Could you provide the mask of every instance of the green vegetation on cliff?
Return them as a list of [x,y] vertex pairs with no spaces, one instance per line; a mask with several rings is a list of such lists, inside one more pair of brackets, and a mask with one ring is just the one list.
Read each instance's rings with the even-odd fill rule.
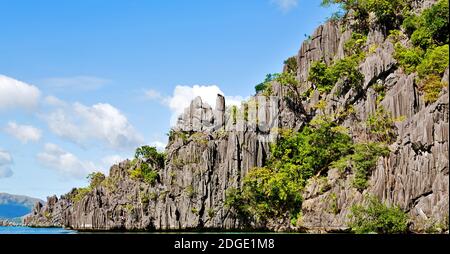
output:
[[256,93],[263,92],[271,88],[271,84],[270,83],[276,79],[277,74],[267,74],[265,80],[261,83],[255,86],[255,89]]
[[369,28],[370,18],[369,13],[373,13],[376,19],[376,23],[382,25],[388,29],[392,29],[398,27],[402,22],[411,7],[411,0],[322,0],[322,5],[325,6],[336,4],[344,11],[344,18],[351,14],[355,22],[352,26],[356,29],[367,32]]
[[155,163],[159,166],[163,166],[164,164],[165,159],[166,155],[163,153],[158,152],[156,148],[155,147],[147,146],[144,146],[137,148],[135,152],[135,158],[137,159],[141,159],[150,160]]
[[87,187],[81,188],[77,188],[72,194],[70,198],[72,202],[76,203],[80,201],[89,193],[101,184],[103,183],[106,178],[104,174],[100,172],[92,172],[86,177],[89,181],[89,186]]
[[265,80],[261,83],[255,86],[256,93],[261,93],[262,95],[269,96],[273,93],[272,88],[272,84],[274,81],[278,82],[281,86],[289,88],[288,89],[289,96],[295,99],[300,100],[300,95],[298,89],[300,84],[297,79],[297,75],[298,65],[296,57],[291,57],[284,61],[285,67],[283,72],[281,73],[267,74]]
[[159,174],[154,167],[164,167],[165,155],[164,153],[159,153],[155,147],[147,146],[143,146],[138,148],[137,147],[135,154],[135,158],[132,162],[134,168],[130,172],[130,176],[135,179],[141,180],[151,185],[155,184],[158,178]]
[[[330,92],[338,81],[342,79],[345,83],[345,86],[357,89],[361,87],[364,77],[358,69],[360,63],[365,57],[366,53],[363,51],[367,40],[367,36],[357,33],[353,33],[351,38],[345,43],[345,49],[346,57],[337,60],[328,66],[323,60],[312,63],[309,73],[308,80],[312,82],[316,86],[318,91],[322,93],[326,93]],[[338,91],[338,95],[343,93],[345,91]]]
[[347,135],[335,130],[336,124],[329,121],[325,121],[319,124],[305,127],[301,132],[296,133],[289,130],[283,130],[278,142],[271,147],[271,157],[266,167],[259,168],[255,168],[248,173],[244,180],[244,185],[241,192],[233,190],[228,193],[226,204],[235,208],[242,214],[249,216],[259,221],[263,221],[274,216],[282,216],[287,212],[293,217],[297,217],[300,210],[302,198],[301,191],[309,178],[325,169],[331,162],[348,153],[351,148],[351,138]]
[[230,189],[227,194],[226,205],[235,209],[241,215],[260,222],[271,218],[289,215],[292,221],[297,221],[300,211],[302,200],[301,193],[309,179],[316,175],[326,174],[330,166],[346,164],[355,172],[355,188],[362,190],[367,186],[367,179],[378,158],[387,155],[389,151],[383,144],[377,143],[354,143],[343,127],[336,124],[326,117],[321,117],[313,121],[299,132],[294,132],[290,130],[282,130],[279,141],[271,146],[271,155],[266,166],[252,169],[245,178],[242,190]]
[[366,205],[356,205],[352,206],[350,216],[349,214],[350,221],[349,225],[353,232],[361,234],[366,233],[396,234],[401,233],[406,233],[408,229],[408,216],[398,207],[390,207],[383,203],[376,197],[368,196]]
[[447,0],[440,0],[438,3],[423,11],[419,16],[411,13],[405,18],[401,27],[403,31],[410,40],[412,44],[411,46],[405,46],[400,41],[402,31],[395,31],[400,36],[396,36],[395,52],[394,56],[398,62],[399,66],[407,73],[417,72],[418,76],[419,89],[424,93],[424,99],[426,103],[432,103],[437,100],[442,89],[446,85],[440,81],[441,77],[448,66],[449,60],[449,38],[448,31],[449,9]]
[[366,126],[370,136],[373,140],[390,144],[396,139],[395,123],[396,119],[394,119],[389,111],[385,109],[382,105],[379,105],[374,113],[369,115],[366,121]]

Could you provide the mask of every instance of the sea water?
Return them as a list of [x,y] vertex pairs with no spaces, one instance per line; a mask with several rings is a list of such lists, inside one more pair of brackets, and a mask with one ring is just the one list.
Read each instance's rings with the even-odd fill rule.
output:
[[76,233],[76,231],[68,230],[61,228],[35,228],[18,226],[16,227],[8,227],[0,226],[0,234],[72,234]]

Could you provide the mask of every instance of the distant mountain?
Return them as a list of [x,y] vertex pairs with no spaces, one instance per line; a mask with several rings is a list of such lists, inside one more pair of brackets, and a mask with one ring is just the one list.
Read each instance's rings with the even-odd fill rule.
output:
[[4,193],[0,193],[0,219],[7,219],[12,220],[30,213],[35,203],[39,201],[39,202],[43,203],[45,202],[39,199],[26,196],[19,195],[15,195]]

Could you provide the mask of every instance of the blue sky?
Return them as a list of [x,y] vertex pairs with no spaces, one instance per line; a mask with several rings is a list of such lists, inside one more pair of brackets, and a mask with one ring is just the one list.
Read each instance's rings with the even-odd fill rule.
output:
[[167,133],[175,116],[193,96],[200,95],[210,102],[218,91],[225,94],[230,104],[253,94],[254,88],[267,74],[281,71],[283,60],[297,53],[303,40],[332,13],[331,9],[321,8],[319,0],[192,0],[145,1],[141,0],[39,0],[0,0],[0,30],[2,34],[0,48],[0,191],[43,198],[49,195],[67,193],[71,188],[87,185],[85,175],[94,170],[107,171],[110,164],[132,155],[135,147],[142,144],[151,144],[162,147],[167,138]]

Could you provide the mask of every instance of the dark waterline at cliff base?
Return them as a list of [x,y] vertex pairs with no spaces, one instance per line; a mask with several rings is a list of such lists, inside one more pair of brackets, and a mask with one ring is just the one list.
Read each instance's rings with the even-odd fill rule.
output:
[[79,231],[53,227],[54,228],[38,228],[18,226],[4,227],[6,226],[0,226],[0,235],[3,234],[187,234],[185,235],[194,234],[250,234],[275,234],[279,235],[286,234],[305,234],[295,232],[285,233],[287,232],[279,233],[271,232],[269,231],[263,232],[253,231],[255,232],[243,231],[193,231],[143,231]]

